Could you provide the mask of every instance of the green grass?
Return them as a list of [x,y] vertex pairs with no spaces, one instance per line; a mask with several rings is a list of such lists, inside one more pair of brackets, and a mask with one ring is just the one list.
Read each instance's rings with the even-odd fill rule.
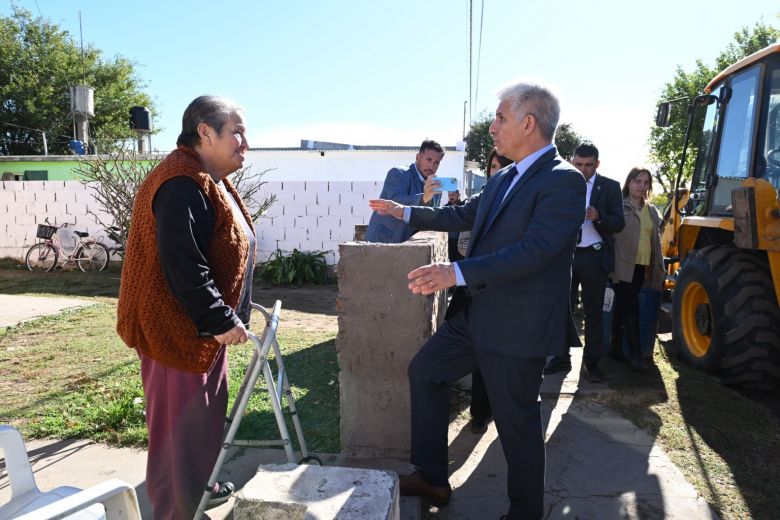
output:
[[[3,368],[3,376],[0,380],[0,422],[15,424],[27,438],[86,438],[123,446],[144,446],[147,440],[143,411],[143,395],[140,379],[140,368],[136,354],[122,343],[114,331],[119,270],[96,273],[67,272],[33,273],[15,267],[12,262],[4,261],[0,263],[0,292],[7,294],[28,294],[58,296],[74,296],[93,301],[93,306],[27,322],[15,327],[0,329],[0,364]],[[338,373],[335,350],[335,332],[285,327],[283,312],[278,337],[308,447],[312,451],[333,453],[339,451]],[[279,439],[279,434],[267,393],[258,389],[253,395],[236,438],[252,440]],[[238,390],[252,352],[251,344],[229,348],[229,370],[230,407]],[[287,420],[290,433],[295,438],[292,422]]]
[[658,342],[654,366],[641,373],[634,372],[626,365],[611,361],[604,362],[610,376],[609,387],[616,392],[600,394],[594,398],[608,405],[651,435],[699,493],[725,519],[775,519],[780,508],[780,495],[777,491],[780,480],[780,424],[767,408],[726,387],[716,378],[695,370],[669,357]]

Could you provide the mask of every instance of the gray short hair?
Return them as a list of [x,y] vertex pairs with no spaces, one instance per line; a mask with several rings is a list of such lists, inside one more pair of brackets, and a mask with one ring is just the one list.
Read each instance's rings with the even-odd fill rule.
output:
[[185,110],[182,120],[182,130],[177,140],[177,145],[185,145],[193,148],[201,143],[197,128],[200,123],[204,123],[220,134],[225,122],[233,115],[243,110],[241,106],[230,99],[218,96],[204,95],[193,100]]
[[560,115],[560,106],[557,98],[550,89],[539,84],[524,82],[519,82],[501,89],[497,95],[500,101],[509,101],[512,112],[518,120],[529,114],[534,116],[543,136],[552,142]]

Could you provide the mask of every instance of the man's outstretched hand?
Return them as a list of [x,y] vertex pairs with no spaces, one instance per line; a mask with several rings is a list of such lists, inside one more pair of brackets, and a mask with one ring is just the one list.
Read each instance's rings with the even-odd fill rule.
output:
[[457,284],[456,283],[455,269],[452,263],[445,262],[423,266],[412,271],[407,276],[410,281],[408,287],[414,294],[429,295],[441,290],[446,289]]
[[391,200],[377,199],[369,200],[369,207],[380,215],[384,216],[389,215],[402,221],[405,206],[397,203]]

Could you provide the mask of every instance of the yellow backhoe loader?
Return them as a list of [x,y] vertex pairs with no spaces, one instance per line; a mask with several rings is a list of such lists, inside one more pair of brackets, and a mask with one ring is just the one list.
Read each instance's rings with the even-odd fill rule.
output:
[[[688,106],[688,122],[681,162],[662,240],[669,267],[669,287],[672,287],[673,336],[678,356],[696,368],[718,374],[728,385],[750,389],[772,389],[780,383],[780,208],[777,201],[780,184],[780,43],[775,43],[739,61],[718,74]],[[701,129],[693,174],[688,187],[680,187],[687,146],[694,125]],[[668,127],[673,100],[659,105],[656,124]]]

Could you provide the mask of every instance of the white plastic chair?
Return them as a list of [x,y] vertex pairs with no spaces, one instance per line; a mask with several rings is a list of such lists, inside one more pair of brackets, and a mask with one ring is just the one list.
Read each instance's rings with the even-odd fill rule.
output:
[[53,519],[84,520],[105,519],[140,520],[141,516],[134,488],[123,481],[113,479],[84,490],[69,486],[61,486],[47,492],[41,492],[37,487],[24,443],[18,430],[10,426],[0,424],[0,447],[4,454],[7,474],[11,489],[11,498],[9,502],[0,506],[0,520],[46,520]]

